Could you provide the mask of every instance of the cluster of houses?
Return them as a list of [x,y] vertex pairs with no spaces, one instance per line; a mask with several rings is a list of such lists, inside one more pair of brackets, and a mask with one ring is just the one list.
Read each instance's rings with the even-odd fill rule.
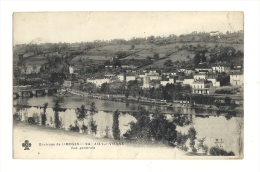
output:
[[[222,65],[217,65],[210,68],[196,68],[193,70],[180,69],[175,72],[169,73],[159,72],[155,70],[149,70],[151,71],[143,70],[128,70],[128,72],[123,74],[107,74],[101,78],[94,78],[86,79],[86,83],[92,83],[99,87],[104,83],[111,83],[115,81],[126,82],[137,80],[142,82],[143,84],[141,87],[144,89],[148,89],[154,87],[158,85],[166,86],[168,84],[173,84],[178,83],[184,85],[190,85],[192,89],[192,94],[212,94],[215,92],[216,88],[221,87],[220,81],[217,80],[217,74],[225,72],[225,73],[230,75],[230,84],[236,86],[243,86],[243,78],[244,78],[241,66],[235,66],[233,70],[229,67]],[[70,67],[70,74],[73,74],[73,69],[74,68]],[[66,82],[65,86],[66,84],[71,85]]]
[[26,64],[26,65],[21,68],[21,73],[24,74],[31,74],[35,73],[35,74],[39,73],[42,66],[40,65],[33,64],[33,65]]

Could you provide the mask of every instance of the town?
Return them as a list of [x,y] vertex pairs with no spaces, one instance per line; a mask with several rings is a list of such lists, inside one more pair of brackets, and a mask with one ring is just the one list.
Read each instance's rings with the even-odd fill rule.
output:
[[37,88],[52,86],[57,86],[61,94],[69,93],[94,98],[127,102],[132,101],[144,104],[154,104],[168,106],[195,106],[200,104],[220,108],[232,104],[232,108],[242,108],[243,102],[243,47],[243,30],[236,32],[226,32],[225,34],[215,31],[207,33],[195,31],[189,34],[177,36],[172,34],[167,37],[155,37],[152,35],[146,38],[133,38],[129,40],[120,39],[116,39],[104,41],[99,40],[92,42],[70,43],[37,43],[38,39],[28,44],[14,45],[14,90]]

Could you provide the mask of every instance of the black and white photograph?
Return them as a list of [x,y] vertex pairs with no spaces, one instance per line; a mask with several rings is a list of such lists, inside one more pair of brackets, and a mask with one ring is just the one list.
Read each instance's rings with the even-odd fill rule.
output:
[[200,11],[170,12],[135,11],[127,12],[87,12],[13,12],[13,54],[12,61],[13,73],[12,77],[13,87],[13,159],[19,159],[244,159],[244,15],[243,11],[204,12]]

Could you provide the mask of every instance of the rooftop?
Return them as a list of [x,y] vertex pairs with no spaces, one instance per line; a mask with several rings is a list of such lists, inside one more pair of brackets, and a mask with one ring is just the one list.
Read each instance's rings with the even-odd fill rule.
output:
[[198,79],[200,80],[196,80],[192,83],[195,84],[203,84],[210,83],[212,81],[208,81],[203,79]]
[[237,72],[231,72],[230,75],[243,75],[243,72],[241,71]]

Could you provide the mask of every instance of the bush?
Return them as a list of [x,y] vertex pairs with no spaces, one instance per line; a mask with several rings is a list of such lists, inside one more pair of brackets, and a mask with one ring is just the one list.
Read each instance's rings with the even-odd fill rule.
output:
[[17,113],[14,113],[13,115],[13,119],[19,121],[21,120],[21,116]]
[[214,146],[216,147],[211,147],[209,151],[210,155],[215,156],[235,156],[234,152],[230,151],[231,152],[228,152],[225,150],[221,148]]
[[70,131],[79,132],[79,126],[77,120],[74,121],[74,126],[70,125],[69,128]]
[[197,149],[196,148],[192,148],[192,152],[195,153],[197,152]]
[[151,119],[150,116],[149,111],[147,111],[143,108],[140,108],[138,112],[133,112],[132,116],[136,117],[137,121],[136,123],[132,122],[130,124],[130,128],[123,136],[127,139],[134,141],[138,141],[142,140],[159,142],[168,144],[168,145],[172,146],[176,146],[177,135],[176,126],[175,124],[167,120],[165,116],[159,112],[160,113],[155,113]]
[[82,128],[81,126],[81,131],[82,129],[84,133],[88,128],[83,122]]
[[35,124],[35,119],[32,117],[28,117],[27,121],[29,122],[27,123],[34,124]]
[[79,132],[79,127],[78,126],[74,126],[70,125],[69,128],[70,132],[71,131]]

